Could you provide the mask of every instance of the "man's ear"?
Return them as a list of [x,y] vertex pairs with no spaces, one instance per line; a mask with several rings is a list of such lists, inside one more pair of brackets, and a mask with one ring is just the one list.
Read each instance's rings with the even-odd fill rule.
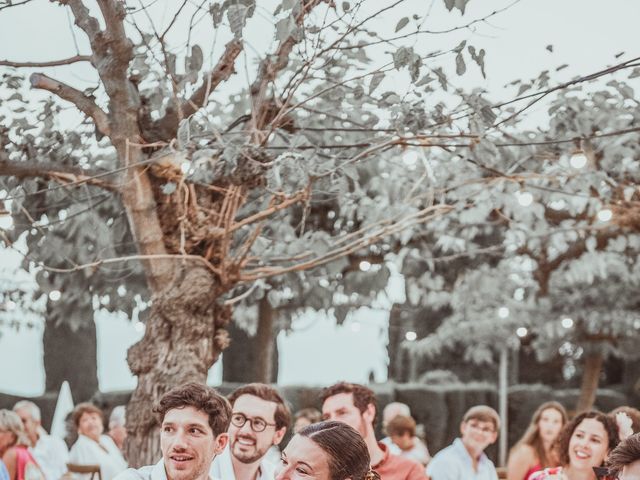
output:
[[365,419],[366,423],[371,425],[373,428],[373,422],[375,418],[376,412],[376,408],[374,404],[370,403],[369,405],[368,403],[366,410],[362,413],[362,417]]
[[216,436],[214,443],[214,450],[216,455],[218,455],[222,453],[228,443],[229,438],[228,433],[224,432]]
[[273,438],[273,445],[277,445],[280,444],[286,433],[287,429],[287,427],[283,427],[280,429],[275,431]]
[[465,423],[464,421],[460,423],[460,431],[461,435],[464,435]]

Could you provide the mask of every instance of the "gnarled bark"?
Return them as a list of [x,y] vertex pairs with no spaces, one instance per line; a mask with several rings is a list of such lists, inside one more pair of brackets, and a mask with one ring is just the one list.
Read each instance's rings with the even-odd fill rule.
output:
[[172,388],[188,381],[205,382],[208,371],[228,342],[225,327],[230,317],[230,310],[215,303],[218,284],[211,272],[204,267],[190,265],[181,270],[170,285],[154,297],[152,308],[145,335],[142,340],[130,348],[127,359],[132,372],[138,377],[138,383],[127,409],[127,425],[130,435],[126,446],[127,456],[131,465],[136,467],[155,462],[160,454],[157,423],[150,407],[159,397]]

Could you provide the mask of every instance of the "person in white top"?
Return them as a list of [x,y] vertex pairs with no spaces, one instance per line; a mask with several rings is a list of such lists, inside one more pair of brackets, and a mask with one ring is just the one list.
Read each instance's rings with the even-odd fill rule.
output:
[[275,465],[267,460],[267,453],[272,446],[277,445],[281,442],[291,422],[291,416],[290,411],[281,395],[273,388],[268,385],[259,383],[251,383],[236,389],[229,397],[232,407],[231,423],[229,429],[229,445],[212,463],[210,473],[212,477],[227,480],[273,480],[275,475]]
[[108,430],[107,435],[110,436],[118,448],[123,451],[125,441],[127,436],[126,424],[126,409],[124,405],[120,405],[113,408],[109,418]]
[[13,410],[21,419],[28,437],[33,446],[30,450],[34,458],[40,467],[45,476],[46,480],[58,480],[67,470],[66,465],[69,453],[66,444],[62,439],[48,435],[41,425],[41,413],[39,407],[33,402],[26,400],[21,400],[14,405]]
[[471,408],[466,412],[460,425],[461,437],[456,439],[453,444],[438,452],[427,465],[427,476],[432,480],[498,480],[498,476],[494,465],[483,451],[497,440],[500,423],[500,418],[496,411],[489,406],[479,405]]
[[158,463],[138,469],[128,469],[117,476],[114,480],[213,480],[209,473],[211,463],[224,449],[228,442],[227,430],[230,422],[231,408],[229,402],[212,388],[198,383],[188,383],[171,390],[164,395],[153,410],[160,424],[160,442],[162,458]]
[[[79,434],[78,439],[71,449],[69,456],[69,463],[83,465],[99,465],[101,473],[102,480],[111,480],[128,467],[120,451],[111,438],[103,434],[104,428],[102,411],[90,403],[79,403],[72,412],[72,420]],[[88,475],[78,475],[78,478],[88,477]]]
[[[379,441],[388,446],[391,453],[397,455],[409,458],[425,465],[428,463],[431,457],[425,443],[416,435],[417,427],[412,418],[409,406],[400,402],[391,402],[384,407],[382,414],[382,423],[383,431],[388,435]],[[399,433],[394,439],[388,430],[390,422],[399,416],[405,419],[395,426],[395,430]],[[408,426],[409,422],[406,419],[413,421],[413,428]],[[412,432],[409,439],[404,433],[408,431]]]

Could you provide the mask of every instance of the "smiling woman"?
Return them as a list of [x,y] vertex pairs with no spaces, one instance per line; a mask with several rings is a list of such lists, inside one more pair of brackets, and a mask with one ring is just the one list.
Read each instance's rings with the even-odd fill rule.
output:
[[282,454],[281,464],[275,480],[294,480],[302,478],[310,478],[318,480],[380,480],[378,474],[370,469],[370,459],[367,447],[359,433],[351,427],[341,422],[329,421],[310,425],[304,428],[294,436]]
[[598,411],[588,411],[577,416],[562,429],[557,444],[557,451],[562,467],[544,470],[533,475],[530,480],[594,480],[598,478],[594,472],[594,467],[601,467],[610,451],[618,444],[618,432],[614,419]]
[[[102,411],[90,403],[80,403],[73,409],[72,418],[79,435],[77,440],[70,450],[69,459],[71,463],[79,465],[99,465],[101,473],[102,480],[110,480],[127,468],[127,464],[119,450],[111,438],[103,434],[104,429]],[[83,478],[79,474],[77,478]]]

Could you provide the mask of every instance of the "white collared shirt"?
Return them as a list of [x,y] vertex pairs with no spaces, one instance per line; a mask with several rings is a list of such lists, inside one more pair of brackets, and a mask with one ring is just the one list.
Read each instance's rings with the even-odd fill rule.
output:
[[[72,447],[69,456],[69,463],[84,465],[100,464],[102,480],[111,480],[120,473],[127,469],[128,466],[121,453],[111,438],[105,435],[100,436],[100,443],[80,434],[77,441]],[[74,477],[81,479],[90,477],[87,475],[74,474]]]
[[[236,478],[231,457],[230,447],[228,444],[221,454],[215,457],[209,472],[211,477],[226,480],[236,480]],[[257,480],[275,480],[275,465],[274,465],[263,457],[260,463]]]
[[474,471],[472,458],[459,437],[452,444],[441,451],[432,458],[427,467],[427,475],[433,480],[498,480],[497,473],[493,463],[483,452],[478,460],[477,471]]
[[45,476],[46,480],[59,480],[67,470],[66,464],[68,461],[69,453],[66,445],[62,439],[49,435],[41,427],[38,431],[38,440],[34,447],[29,449]]

